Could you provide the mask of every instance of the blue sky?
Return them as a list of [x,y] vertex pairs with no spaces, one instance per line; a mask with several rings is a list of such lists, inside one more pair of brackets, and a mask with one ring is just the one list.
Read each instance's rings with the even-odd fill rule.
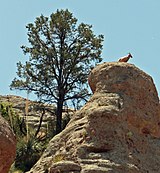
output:
[[24,56],[20,48],[21,45],[27,45],[27,31],[24,27],[29,23],[34,22],[35,18],[40,15],[49,16],[52,12],[56,12],[57,9],[69,9],[78,20],[79,23],[82,22],[93,25],[94,34],[103,34],[105,37],[103,52],[102,54],[103,60],[108,62],[115,61],[120,57],[125,55],[129,52],[133,53],[134,58],[129,62],[134,64],[152,76],[156,85],[158,92],[160,92],[160,15],[160,0],[98,0],[37,0],[1,0],[0,13],[0,70],[1,77],[0,78],[0,95],[15,94],[24,96],[23,92],[10,91],[9,86],[14,77],[16,77],[16,63],[19,61],[25,61],[27,57]]

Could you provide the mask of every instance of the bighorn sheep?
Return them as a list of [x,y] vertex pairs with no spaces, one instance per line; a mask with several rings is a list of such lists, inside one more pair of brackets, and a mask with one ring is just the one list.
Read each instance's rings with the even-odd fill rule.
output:
[[128,55],[120,58],[118,61],[119,62],[126,62],[131,58],[133,58],[131,54],[132,53],[128,53]]

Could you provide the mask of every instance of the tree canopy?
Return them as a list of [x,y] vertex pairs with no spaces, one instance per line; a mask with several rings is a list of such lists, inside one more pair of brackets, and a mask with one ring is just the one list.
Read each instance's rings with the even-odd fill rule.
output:
[[92,26],[84,23],[77,24],[77,20],[72,13],[67,10],[57,10],[56,12],[51,14],[49,18],[42,15],[35,20],[34,23],[30,23],[26,26],[29,44],[29,46],[23,46],[21,47],[25,55],[29,55],[28,59],[25,63],[19,62],[17,64],[17,76],[12,82],[10,88],[13,89],[24,90],[35,93],[41,101],[48,102],[57,103],[57,113],[56,111],[57,123],[56,128],[58,133],[61,131],[62,111],[64,104],[71,100],[79,100],[86,99],[89,93],[87,89],[87,77],[89,73],[91,68],[96,64],[102,61],[101,55],[102,49],[103,35],[96,36],[92,30]]

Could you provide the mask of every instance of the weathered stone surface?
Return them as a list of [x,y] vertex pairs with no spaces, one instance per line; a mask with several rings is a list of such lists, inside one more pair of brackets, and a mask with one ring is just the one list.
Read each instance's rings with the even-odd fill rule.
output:
[[74,171],[80,172],[81,170],[81,166],[80,165],[70,161],[60,161],[58,162],[53,164],[51,168],[50,169],[49,173],[55,173],[55,171],[66,172],[66,173],[71,171],[74,172],[72,171],[76,172]]
[[[45,115],[43,117],[42,125],[41,130],[43,127],[43,129],[47,128],[47,122],[54,120],[54,116],[51,114],[53,114],[55,110],[55,106],[53,105],[45,104],[47,105],[34,101],[28,100],[28,113],[27,122],[29,125],[30,126],[36,129],[38,126],[39,125],[40,117],[42,114],[43,107],[45,107]],[[21,97],[19,96],[11,95],[1,96],[0,94],[0,102],[8,103],[12,104],[13,108],[13,109],[20,117],[24,117],[25,116],[26,98]]]
[[8,124],[4,119],[4,118],[1,117],[1,114],[0,117],[0,173],[8,173],[8,171],[10,167],[14,160],[16,153],[16,140],[15,136],[12,131]]
[[[94,94],[85,106],[73,116],[70,122],[67,126],[65,130],[51,140],[48,147],[40,159],[30,172],[37,173],[43,173],[52,170],[52,173],[58,171],[62,173],[66,172],[70,173],[75,171],[66,171],[71,162],[76,164],[79,168],[76,173],[139,173],[155,173],[159,172],[160,166],[160,109],[158,95],[152,79],[150,76],[133,65],[119,62],[120,63],[104,63],[93,69],[89,77],[89,83]],[[59,165],[57,170],[57,165]]]
[[[40,131],[39,135],[40,137],[43,132],[46,132],[46,130],[51,131],[53,131],[53,124],[55,124],[55,114],[56,106],[52,104],[44,104],[39,102],[28,100],[28,111],[27,122],[29,125],[31,127],[36,130],[37,129],[39,125],[40,119],[43,113],[43,109],[45,109],[45,113],[44,113]],[[0,95],[0,102],[6,103],[10,103],[12,105],[14,112],[22,118],[26,117],[25,116],[26,99],[22,97],[13,95],[6,95],[4,96]],[[73,115],[74,110],[72,110],[67,108],[63,110],[63,121],[69,122],[68,121],[69,117]]]

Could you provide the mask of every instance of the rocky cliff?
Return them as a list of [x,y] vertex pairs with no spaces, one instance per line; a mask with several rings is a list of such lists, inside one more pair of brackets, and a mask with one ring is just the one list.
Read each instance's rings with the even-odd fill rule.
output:
[[53,105],[45,104],[47,105],[34,101],[28,100],[25,98],[19,96],[13,95],[7,95],[5,96],[0,96],[0,102],[5,103],[10,103],[12,105],[14,112],[22,118],[24,118],[26,113],[26,103],[28,106],[28,115],[27,120],[29,125],[34,128],[37,128],[39,124],[40,118],[41,117],[43,108],[45,108],[45,114],[43,118],[42,127],[45,128],[47,127],[47,122],[51,121],[55,121],[54,120],[55,117],[53,115],[55,111],[56,107]]
[[[55,121],[55,116],[56,106],[52,104],[44,104],[39,102],[28,100],[25,98],[19,96],[13,95],[6,95],[4,96],[0,95],[0,103],[7,103],[11,104],[13,109],[15,113],[21,117],[22,119],[25,118],[25,119],[29,125],[31,127],[36,130],[38,128],[42,114],[44,114],[43,117],[43,119],[41,127],[41,131],[47,131],[45,130],[54,131]],[[66,122],[67,124],[70,117],[73,113],[74,111],[73,109],[65,108],[63,110],[63,115],[64,127]],[[26,112],[26,105],[28,105],[28,115],[27,117],[25,116]],[[42,111],[45,110],[45,112]]]
[[67,126],[61,133],[53,138],[41,158],[31,170],[30,173],[113,173],[158,173],[160,168],[160,110],[158,94],[152,79],[149,75],[139,69],[131,64],[118,62],[116,63],[104,63],[93,69],[89,76],[89,84],[94,94],[85,106],[80,111],[76,112]]
[[0,114],[0,173],[8,173],[8,171],[11,165],[14,161],[16,153],[16,140],[15,136],[12,131],[8,124],[1,116]]

